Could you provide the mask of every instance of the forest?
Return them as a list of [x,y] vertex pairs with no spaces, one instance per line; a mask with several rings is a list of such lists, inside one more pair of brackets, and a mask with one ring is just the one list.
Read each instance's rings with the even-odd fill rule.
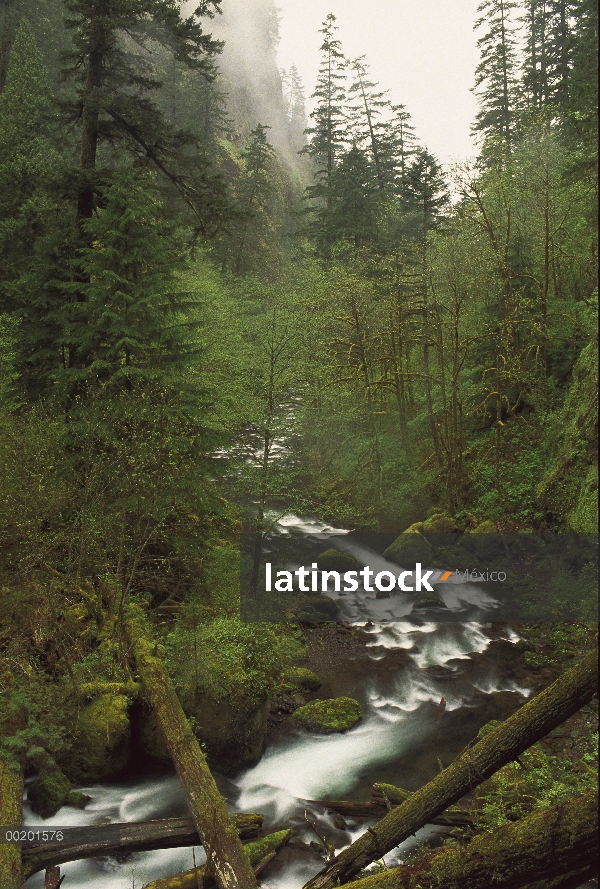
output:
[[[474,25],[480,61],[475,73],[477,158],[443,166],[421,141],[409,114],[371,74],[367,57],[348,59],[331,12],[313,38],[321,57],[316,84],[303,84],[296,68],[278,69],[279,14],[274,0],[2,0],[0,15],[0,754],[0,889],[75,888],[329,889],[563,888],[598,885],[597,823],[598,245],[598,9],[594,0],[481,0]],[[486,617],[445,624],[439,586],[400,617],[356,620],[329,592],[265,620],[245,619],[240,586],[256,591],[266,555],[284,539],[300,548],[312,540],[321,570],[343,571],[369,557],[402,567],[450,556],[458,539],[482,568],[518,540],[542,542],[514,587],[523,607],[516,623]],[[20,845],[5,841],[5,829],[29,825],[97,826],[89,841]],[[109,793],[141,792],[151,783],[173,797],[135,810],[97,808]],[[120,840],[101,838],[109,822],[120,823]],[[523,592],[533,576],[541,594]]]

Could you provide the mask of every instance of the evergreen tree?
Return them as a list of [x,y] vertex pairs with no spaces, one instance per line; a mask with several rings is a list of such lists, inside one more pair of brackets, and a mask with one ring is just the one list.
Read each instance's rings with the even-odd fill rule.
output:
[[287,115],[289,122],[290,139],[291,145],[299,151],[303,149],[306,143],[305,133],[307,125],[304,90],[301,78],[295,65],[291,65],[289,72],[282,71],[282,82]]
[[315,162],[317,183],[307,191],[311,197],[329,201],[329,180],[346,144],[346,126],[347,122],[344,106],[346,95],[345,85],[346,75],[346,61],[341,51],[341,43],[334,37],[337,29],[335,15],[329,14],[323,23],[323,27],[320,32],[324,35],[324,40],[320,48],[322,59],[315,91],[311,96],[319,102],[310,116],[314,124],[305,131],[310,139],[305,151]]
[[69,238],[73,236],[69,204],[65,199],[60,156],[53,146],[52,120],[49,113],[52,99],[42,58],[28,22],[24,18],[16,35],[11,52],[4,91],[0,96],[0,310],[10,318],[13,331],[14,368],[18,377],[18,398],[35,399],[52,385],[62,360],[63,332],[68,320],[68,301],[59,283],[71,279]]
[[169,127],[157,106],[148,96],[160,86],[151,69],[151,57],[146,47],[150,39],[165,47],[176,60],[206,79],[215,79],[212,58],[222,46],[203,31],[197,16],[212,16],[219,7],[219,0],[203,0],[192,16],[182,19],[179,4],[174,0],[119,0],[118,4],[103,0],[64,0],[68,15],[65,24],[71,30],[74,48],[68,55],[65,75],[77,84],[77,100],[67,107],[80,127],[80,182],[78,200],[78,217],[85,219],[92,217],[98,192],[96,170],[98,148],[104,143],[128,151],[141,161],[152,163],[175,185],[184,199],[197,212],[199,228],[209,231],[215,202],[215,185],[206,174],[205,165],[194,148],[194,139],[189,133]]
[[[274,191],[271,170],[275,152],[267,137],[268,126],[259,124],[251,133],[251,140],[244,153],[244,168],[236,184],[236,201],[239,217],[229,249],[233,270],[238,275],[248,270],[250,262],[250,254],[260,252],[260,248],[271,225],[269,210]],[[228,259],[226,254],[223,264],[223,269],[227,267]]]
[[351,149],[345,153],[330,177],[328,204],[316,211],[315,229],[320,232],[323,245],[328,248],[340,241],[347,241],[356,249],[375,242],[377,235],[377,224],[381,197],[376,168],[364,151],[354,144]]
[[481,59],[475,71],[475,91],[478,91],[481,109],[477,115],[474,130],[488,136],[496,137],[505,147],[509,147],[514,134],[514,123],[518,92],[517,67],[517,43],[516,32],[510,18],[511,11],[517,8],[517,3],[512,0],[483,0],[478,7],[479,18],[475,24],[475,29],[485,26],[486,32],[477,42]]
[[569,101],[567,121],[567,128],[574,147],[583,146],[586,155],[585,164],[592,179],[596,173],[596,164],[598,141],[598,7],[595,0],[579,0],[576,7],[576,15],[572,35],[572,67],[570,77]]
[[84,224],[92,246],[83,250],[81,263],[87,279],[73,334],[91,360],[84,368],[67,368],[65,372],[69,379],[108,382],[128,391],[149,381],[179,387],[177,372],[186,366],[194,349],[193,327],[197,322],[176,278],[176,272],[183,267],[183,239],[172,223],[165,220],[162,205],[157,195],[153,176],[148,171],[127,169],[112,176],[109,184],[103,189],[105,206]]
[[528,0],[526,7],[526,13],[521,19],[525,26],[526,40],[525,56],[523,66],[522,86],[525,99],[531,107],[540,108],[549,101],[548,59],[549,49],[549,17],[548,0]]
[[368,147],[369,152],[375,167],[380,188],[384,190],[387,185],[381,148],[382,139],[388,128],[385,121],[381,119],[382,113],[389,111],[392,105],[387,97],[387,92],[377,90],[378,84],[369,80],[367,67],[364,62],[364,56],[355,60],[352,64],[355,79],[348,91],[348,97],[350,102],[349,127],[349,132],[355,144],[362,148]]

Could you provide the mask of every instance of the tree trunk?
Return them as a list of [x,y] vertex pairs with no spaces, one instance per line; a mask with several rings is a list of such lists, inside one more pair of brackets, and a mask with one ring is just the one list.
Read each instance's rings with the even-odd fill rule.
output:
[[125,625],[135,659],[136,667],[155,715],[160,732],[169,751],[186,795],[193,819],[206,853],[208,864],[220,889],[256,889],[257,883],[234,825],[179,701],[161,662],[154,654],[154,646],[146,635],[143,613],[139,607],[130,605]]
[[[245,854],[256,876],[270,862],[279,848],[288,842],[293,832],[292,830],[283,830],[269,835],[244,847]],[[144,889],[209,889],[214,886],[215,881],[211,873],[204,866],[181,872],[173,876],[153,881],[145,886]]]
[[507,720],[462,754],[456,761],[389,814],[330,862],[312,879],[307,883],[305,889],[329,889],[352,880],[369,864],[386,854],[458,800],[555,728],[586,704],[595,694],[597,687],[598,651],[593,651],[585,657],[581,664],[568,671],[549,687],[523,706]]
[[[0,826],[19,826],[22,822],[23,773],[19,770],[11,769],[5,761],[0,758]],[[21,848],[17,845],[0,843],[0,889],[21,889],[23,881],[21,857]]]
[[520,889],[535,880],[560,877],[586,865],[591,866],[598,861],[597,818],[598,793],[590,789],[587,793],[576,796],[552,808],[538,810],[519,822],[476,836],[468,845],[448,848],[441,852],[423,855],[413,866],[402,866],[347,884],[352,889],[463,889]]
[[46,870],[45,876],[44,889],[59,889],[61,882],[60,867],[54,866]]
[[[195,846],[202,845],[198,832],[192,818],[172,818],[144,822],[102,825],[93,826],[94,841],[69,844],[49,843],[24,845],[22,851],[24,880],[44,869],[67,862],[104,855],[126,854],[134,852]],[[236,814],[231,816],[241,839],[246,841],[259,837],[264,816],[256,814]],[[118,843],[113,840],[115,828],[119,831]]]

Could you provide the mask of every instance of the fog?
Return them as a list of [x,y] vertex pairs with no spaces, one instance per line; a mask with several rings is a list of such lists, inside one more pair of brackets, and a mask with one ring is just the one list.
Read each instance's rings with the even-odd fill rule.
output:
[[[367,4],[358,0],[222,0],[223,14],[206,23],[206,29],[225,41],[225,49],[218,62],[229,97],[228,108],[237,128],[245,135],[258,121],[272,127],[269,137],[281,155],[290,155],[289,135],[286,125],[279,69],[288,69],[295,64],[303,80],[308,113],[312,106],[310,96],[315,87],[320,58],[319,49],[322,39],[319,33],[323,19],[330,11],[336,15],[342,49],[349,59],[365,54],[373,79],[389,92],[393,102],[405,105],[412,117],[417,139],[445,164],[476,154],[470,130],[477,110],[476,100],[471,91],[478,54],[473,26],[478,0],[372,0]],[[269,28],[277,30],[275,8],[279,19],[279,40],[269,40]],[[190,13],[194,6],[193,0],[185,6]]]

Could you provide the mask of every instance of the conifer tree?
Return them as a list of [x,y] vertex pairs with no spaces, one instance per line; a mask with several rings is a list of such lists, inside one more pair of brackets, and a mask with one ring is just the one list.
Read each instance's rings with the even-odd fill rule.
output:
[[521,18],[525,28],[526,42],[522,81],[524,97],[531,107],[540,108],[549,101],[548,59],[549,47],[549,15],[548,0],[528,0],[525,13]]
[[308,192],[311,197],[329,201],[329,180],[346,144],[346,130],[347,122],[344,107],[346,96],[346,61],[341,50],[341,45],[335,34],[337,28],[335,24],[336,18],[333,14],[328,14],[319,33],[324,34],[324,40],[320,48],[322,59],[316,88],[311,97],[318,100],[317,106],[310,116],[314,124],[305,131],[310,139],[305,151],[315,162],[317,183],[309,188]]
[[515,113],[517,106],[518,85],[517,72],[517,45],[516,30],[510,19],[512,10],[517,9],[517,3],[512,0],[483,0],[478,7],[479,18],[475,24],[475,28],[485,27],[486,32],[477,42],[481,59],[476,69],[474,90],[478,93],[481,109],[477,115],[474,130],[488,136],[494,137],[509,149],[513,136]]
[[63,333],[68,317],[68,300],[60,289],[59,282],[70,278],[68,238],[73,235],[68,202],[63,199],[61,160],[52,140],[51,95],[42,58],[27,20],[23,19],[12,46],[4,91],[0,96],[0,312],[5,312],[13,325],[14,368],[18,376],[18,399],[39,397],[55,377],[62,359]]
[[83,292],[84,298],[72,332],[91,361],[84,369],[68,368],[64,371],[69,379],[109,383],[127,391],[150,382],[178,386],[177,375],[189,361],[194,348],[193,327],[197,322],[176,278],[176,272],[183,267],[184,246],[182,237],[173,224],[165,220],[162,206],[156,192],[155,177],[149,171],[125,169],[112,176],[109,184],[103,189],[105,206],[84,224],[92,246],[84,248],[81,263],[87,279]]
[[[236,186],[236,201],[240,218],[235,230],[232,247],[232,263],[235,274],[241,274],[247,264],[248,259],[249,241],[252,240],[255,250],[270,223],[268,209],[274,191],[270,171],[275,152],[267,137],[268,126],[259,124],[251,133],[251,140],[244,153],[245,167]],[[225,258],[224,267],[228,264]]]
[[348,97],[350,102],[349,127],[349,132],[355,144],[362,148],[368,147],[376,170],[380,189],[384,190],[387,184],[383,166],[383,160],[381,148],[382,139],[388,128],[381,115],[390,110],[391,104],[387,96],[387,91],[377,91],[378,84],[369,80],[367,67],[363,56],[351,62],[355,79],[348,91]]
[[[176,186],[183,198],[197,212],[200,229],[210,229],[210,212],[214,188],[198,155],[194,156],[194,139],[189,133],[169,127],[157,106],[148,96],[160,86],[151,69],[151,58],[146,47],[151,39],[165,47],[177,61],[209,80],[215,77],[212,58],[222,46],[202,30],[198,16],[212,16],[219,10],[220,0],[203,0],[192,15],[182,19],[179,4],[174,0],[119,0],[118,4],[103,0],[64,0],[68,16],[64,24],[72,31],[73,49],[68,55],[65,73],[77,85],[77,100],[68,107],[74,121],[80,125],[80,180],[78,200],[78,214],[81,219],[91,218],[96,203],[97,189],[96,165],[99,146],[106,143],[126,150],[140,160],[151,163]],[[181,162],[191,151],[192,164]]]
[[293,147],[300,151],[304,148],[306,141],[305,133],[307,126],[304,89],[300,75],[295,65],[292,65],[288,72],[282,71],[282,78],[284,90],[284,97],[286,104],[286,110],[289,122],[290,140]]
[[339,241],[347,241],[356,249],[375,242],[377,235],[377,225],[381,194],[375,165],[357,145],[353,145],[344,155],[332,173],[330,179],[328,204],[317,211],[315,227],[320,231],[324,246],[329,247]]

